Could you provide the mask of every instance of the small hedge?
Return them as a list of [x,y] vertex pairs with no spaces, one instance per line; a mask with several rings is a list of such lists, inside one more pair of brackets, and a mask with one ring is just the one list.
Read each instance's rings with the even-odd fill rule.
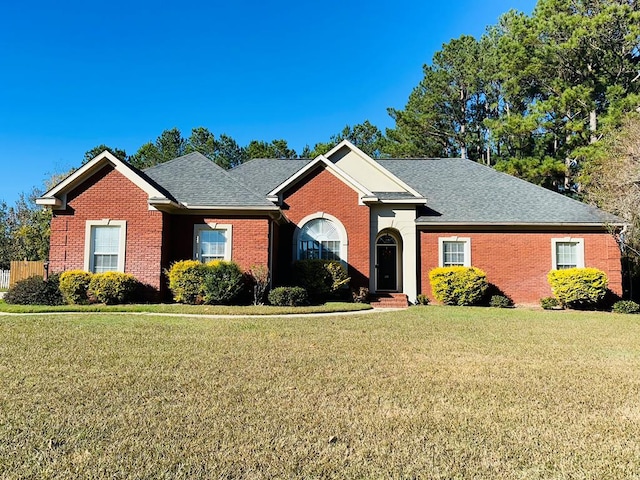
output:
[[429,299],[426,295],[422,294],[418,294],[416,298],[416,302],[418,305],[422,305],[425,306],[429,304]]
[[559,306],[560,304],[558,300],[554,297],[545,297],[540,300],[541,307],[546,310],[550,310],[555,308]]
[[293,271],[294,281],[296,285],[304,288],[307,292],[311,300],[315,302],[323,302],[330,298],[344,286],[348,285],[350,278],[345,267],[339,261],[331,260],[312,259],[308,260],[301,260],[294,262]]
[[613,312],[617,313],[630,314],[637,314],[640,310],[640,305],[634,301],[628,300],[623,300],[616,302],[613,306]]
[[187,304],[199,304],[203,303],[203,289],[205,274],[205,265],[196,260],[184,260],[173,263],[167,273],[169,281],[169,287],[173,295],[174,301]]
[[88,295],[91,300],[95,299],[97,302],[107,304],[120,304],[127,303],[133,300],[136,290],[140,286],[134,275],[120,272],[110,271],[108,272],[94,274],[91,278],[88,289]]
[[603,301],[607,293],[608,280],[605,272],[595,268],[572,268],[561,270],[553,270],[548,273],[547,278],[554,295],[562,305],[572,308],[593,308]]
[[429,276],[432,288],[432,292],[434,299],[446,305],[456,305],[461,306],[478,304],[481,301],[488,287],[485,273],[480,269],[473,267],[439,267],[430,271]]
[[308,304],[308,295],[305,289],[301,287],[277,287],[269,292],[268,299],[270,304],[276,306],[302,306]]
[[509,297],[502,295],[493,295],[490,300],[489,305],[495,308],[509,308],[514,305]]
[[205,304],[230,304],[240,296],[244,289],[244,278],[243,273],[240,268],[235,262],[221,261],[213,261],[204,265],[204,281],[202,287],[203,300]]
[[216,260],[205,264],[195,260],[176,261],[167,273],[169,280],[169,287],[173,294],[174,301],[187,304],[230,304],[243,293],[245,285],[244,276],[238,265],[234,262]]
[[51,274],[47,280],[43,280],[43,278],[38,276],[31,277],[21,281],[16,282],[8,291],[4,297],[5,303],[25,305],[64,305],[65,301],[59,288],[59,274]]
[[71,270],[60,273],[59,288],[67,304],[88,304],[89,302],[88,291],[90,282],[93,274],[80,270]]

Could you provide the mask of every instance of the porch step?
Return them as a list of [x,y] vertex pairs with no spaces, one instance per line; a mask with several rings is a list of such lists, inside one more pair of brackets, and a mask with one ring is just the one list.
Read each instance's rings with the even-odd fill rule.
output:
[[370,303],[372,307],[377,308],[407,308],[409,304],[407,295],[402,293],[383,293],[381,294],[375,294],[371,295],[370,299]]

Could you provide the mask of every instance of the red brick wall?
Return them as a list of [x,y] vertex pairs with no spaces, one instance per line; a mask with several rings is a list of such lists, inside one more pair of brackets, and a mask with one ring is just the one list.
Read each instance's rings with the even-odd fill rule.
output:
[[268,266],[269,258],[269,229],[270,219],[263,217],[257,217],[239,218],[179,215],[171,217],[167,227],[169,231],[168,237],[171,245],[171,252],[168,258],[168,264],[176,260],[193,259],[194,226],[198,224],[213,223],[232,225],[232,260],[238,263],[241,268],[246,271],[253,265],[260,264]]
[[622,294],[622,284],[620,254],[618,247],[613,237],[606,233],[589,233],[569,232],[551,233],[521,232],[517,233],[453,232],[420,232],[421,280],[419,291],[432,297],[428,271],[438,266],[438,238],[443,237],[450,237],[454,236],[471,238],[471,264],[486,272],[488,281],[498,287],[517,303],[539,303],[539,299],[552,295],[546,277],[552,266],[552,238],[560,238],[567,237],[584,239],[585,266],[599,268],[607,273],[609,280],[609,288],[616,293]]
[[[349,272],[354,286],[368,286],[369,268],[369,207],[362,205],[358,205],[359,194],[324,168],[320,168],[285,194],[283,209],[288,219],[296,226],[305,216],[318,212],[327,213],[339,219],[347,231],[348,243],[348,256]],[[282,241],[288,241],[291,249],[293,248],[291,243],[292,239],[285,239],[283,235]]]
[[55,211],[51,222],[50,259],[50,271],[57,272],[74,269],[84,269],[85,239],[86,221],[107,219],[114,220],[126,220],[125,271],[134,275],[138,280],[158,290],[161,285],[161,266],[163,215],[160,211],[148,210],[148,195],[112,167],[105,167],[79,187],[69,193],[67,197],[67,207],[65,211]]

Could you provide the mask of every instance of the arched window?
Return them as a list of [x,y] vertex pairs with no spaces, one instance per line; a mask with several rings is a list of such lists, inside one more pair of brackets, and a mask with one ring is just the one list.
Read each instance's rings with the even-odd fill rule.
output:
[[335,223],[326,218],[316,218],[307,222],[301,227],[297,242],[298,258],[302,260],[307,259],[346,260],[341,256],[342,240],[340,230]]

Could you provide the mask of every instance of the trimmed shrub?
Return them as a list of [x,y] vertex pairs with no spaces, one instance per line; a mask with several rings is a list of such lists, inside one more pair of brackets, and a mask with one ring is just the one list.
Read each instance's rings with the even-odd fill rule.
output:
[[447,305],[456,305],[461,306],[478,304],[481,301],[488,287],[485,273],[480,269],[473,267],[439,267],[430,271],[429,276],[432,288],[433,297],[440,302]]
[[422,305],[424,306],[428,305],[430,301],[428,297],[426,295],[422,294],[418,294],[416,298],[416,301],[418,305]]
[[562,270],[553,270],[548,273],[547,277],[553,293],[562,305],[572,308],[594,308],[604,299],[607,293],[608,280],[605,272],[595,268],[571,268]]
[[333,260],[310,259],[296,261],[293,266],[294,280],[297,286],[303,287],[308,293],[311,300],[321,302],[326,300],[334,294],[342,287],[348,285],[350,278],[345,267],[339,261]]
[[632,314],[637,314],[640,310],[640,305],[634,301],[628,300],[623,300],[616,302],[613,306],[613,312],[617,313]]
[[295,287],[278,287],[269,292],[268,299],[271,305],[278,306],[302,306],[308,304],[308,296],[306,290],[301,287],[293,286]]
[[493,295],[491,298],[489,303],[491,307],[500,308],[508,308],[512,306],[512,302],[511,299],[506,296],[502,295]]
[[229,304],[239,297],[244,288],[244,278],[243,273],[238,265],[234,262],[215,260],[204,265],[204,276],[202,293],[204,303],[209,304]]
[[51,274],[47,280],[43,280],[43,277],[35,276],[17,282],[9,288],[4,298],[6,303],[26,305],[64,305],[65,301],[59,289],[59,274]]
[[554,297],[545,297],[540,300],[541,307],[546,310],[550,310],[555,308],[559,306],[560,304],[558,300]]
[[169,287],[173,295],[174,301],[187,304],[199,304],[203,303],[203,290],[205,274],[205,265],[196,260],[184,260],[173,263],[170,268],[166,273],[169,280]]
[[93,275],[89,284],[88,294],[91,299],[95,298],[96,302],[107,304],[119,304],[131,302],[139,285],[139,283],[132,274],[112,271],[101,273]]
[[89,303],[88,290],[91,279],[93,275],[92,273],[80,270],[71,270],[60,273],[59,282],[59,288],[67,304],[85,304]]

